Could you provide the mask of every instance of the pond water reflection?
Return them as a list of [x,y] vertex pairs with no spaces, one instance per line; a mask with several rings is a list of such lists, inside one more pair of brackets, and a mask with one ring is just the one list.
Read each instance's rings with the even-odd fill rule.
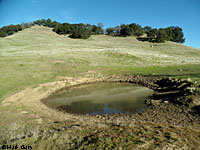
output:
[[145,105],[144,103],[145,99],[153,94],[153,91],[145,87],[131,84],[124,83],[120,83],[108,82],[106,83],[96,83],[84,85],[79,86],[67,89],[61,93],[55,94],[57,95],[52,96],[45,100],[45,104],[46,104],[51,107],[54,108],[65,111],[69,113],[78,114],[88,114],[92,115],[103,114],[113,114],[117,113],[130,114],[137,112],[143,111],[145,109]]

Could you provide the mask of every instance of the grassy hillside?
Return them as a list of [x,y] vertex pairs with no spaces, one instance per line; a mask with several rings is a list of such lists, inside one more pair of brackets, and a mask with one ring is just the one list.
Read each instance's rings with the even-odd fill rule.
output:
[[4,99],[5,97],[30,85],[36,86],[37,84],[55,80],[56,77],[65,76],[80,77],[87,74],[106,76],[117,74],[123,74],[127,73],[145,75],[169,75],[187,78],[189,77],[195,80],[200,79],[200,51],[194,48],[172,42],[168,42],[160,44],[139,41],[134,37],[113,37],[102,35],[93,36],[89,39],[85,40],[75,39],[71,39],[66,36],[60,36],[53,32],[48,28],[35,26],[5,38],[0,38],[0,100]]
[[[148,107],[143,113],[133,114],[130,116],[123,115],[103,116],[82,116],[65,113],[51,109],[40,101],[44,99],[54,92],[63,88],[85,83],[100,81],[105,77],[112,77],[113,80],[120,75],[144,75],[169,76],[177,78],[182,78],[200,81],[200,50],[183,45],[171,42],[167,42],[161,44],[138,41],[135,37],[112,37],[104,35],[93,36],[87,40],[71,39],[66,36],[57,35],[48,28],[35,26],[5,38],[0,38],[0,122],[1,126],[0,131],[0,147],[4,144],[30,145],[35,149],[41,150],[48,149],[93,149],[97,148],[101,149],[105,148],[112,149],[116,148],[127,149],[133,148],[138,149],[199,149],[200,145],[200,117],[196,114],[191,113],[191,109],[184,106],[178,106],[167,102],[159,103]],[[200,96],[193,99],[199,105]],[[176,80],[177,84],[181,80]]]

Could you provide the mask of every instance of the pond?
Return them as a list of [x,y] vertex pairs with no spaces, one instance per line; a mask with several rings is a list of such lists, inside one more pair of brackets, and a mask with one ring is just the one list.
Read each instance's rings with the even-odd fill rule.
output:
[[69,113],[78,114],[85,114],[94,115],[122,113],[123,114],[130,114],[143,111],[146,106],[144,103],[145,99],[146,99],[153,94],[153,90],[149,89],[145,87],[132,84],[124,83],[109,82],[105,83],[95,83],[82,85],[71,88],[66,89],[59,93],[55,94],[44,101],[45,104],[52,108],[58,109]]

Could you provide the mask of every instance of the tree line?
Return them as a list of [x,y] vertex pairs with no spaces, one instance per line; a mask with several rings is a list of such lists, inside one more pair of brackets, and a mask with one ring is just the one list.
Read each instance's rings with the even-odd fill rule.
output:
[[5,26],[1,28],[0,29],[0,37],[5,37],[13,34],[26,28],[28,28],[34,25],[46,26],[54,29],[52,30],[58,34],[67,34],[72,38],[88,39],[91,35],[97,35],[104,34],[114,36],[136,36],[138,40],[145,41],[161,43],[161,42],[170,41],[181,43],[185,43],[185,40],[182,28],[181,28],[177,26],[173,26],[165,28],[158,28],[160,29],[153,28],[149,26],[145,26],[144,29],[141,25],[134,23],[128,24],[124,24],[114,27],[112,27],[108,28],[104,31],[102,22],[97,24],[98,25],[94,25],[79,23],[80,24],[61,23],[54,21],[50,19],[40,19],[42,20],[37,20],[31,23],[25,23],[14,25]]
[[5,27],[0,28],[0,37],[5,37],[13,34],[19,31],[21,31],[26,28],[28,28],[32,26],[32,23],[24,23],[23,21],[23,23],[15,25],[3,26]]
[[95,35],[104,34],[103,25],[102,23],[98,23],[96,27],[96,25],[85,24],[81,23],[79,24],[61,23],[54,21],[52,23],[51,19],[46,19],[48,20],[43,19],[42,20],[38,20],[33,22],[33,25],[40,25],[53,28],[53,31],[57,33],[58,34],[69,34],[71,38],[77,38],[86,39],[90,37],[91,35]]
[[26,28],[28,28],[34,25],[36,25],[48,27],[53,28],[53,31],[60,35],[63,34],[69,34],[69,37],[74,38],[86,39],[90,37],[91,35],[95,35],[104,34],[103,25],[102,23],[98,23],[97,25],[93,25],[80,23],[80,24],[61,23],[54,21],[53,21],[50,19],[40,19],[42,20],[37,20],[31,23],[25,23],[14,25],[5,26],[1,28],[0,29],[0,37],[5,37],[13,34]]
[[185,41],[185,40],[182,28],[181,28],[177,26],[173,26],[165,28],[158,28],[160,29],[153,28],[149,26],[146,26],[143,28],[139,25],[135,23],[131,23],[133,24],[123,24],[119,26],[108,28],[106,29],[106,33],[107,35],[116,36],[136,36],[138,40],[145,41],[161,43],[167,41],[171,41],[179,43],[184,43]]

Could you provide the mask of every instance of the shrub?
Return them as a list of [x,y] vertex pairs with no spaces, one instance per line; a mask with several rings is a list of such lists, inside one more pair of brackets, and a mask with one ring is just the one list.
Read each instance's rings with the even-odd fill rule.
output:
[[0,31],[0,37],[6,37],[7,35],[7,33],[1,30]]
[[114,33],[114,28],[107,28],[106,31],[107,36],[108,35],[112,35],[113,37]]

